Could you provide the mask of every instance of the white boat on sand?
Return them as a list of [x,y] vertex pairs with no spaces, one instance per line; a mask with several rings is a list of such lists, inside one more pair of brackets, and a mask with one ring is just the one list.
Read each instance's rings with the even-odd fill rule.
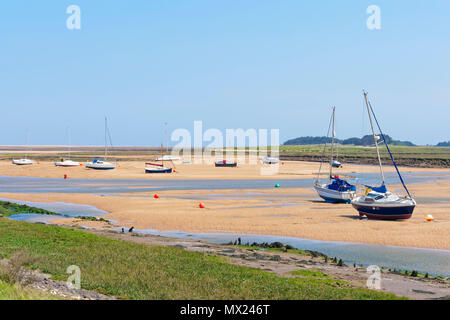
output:
[[89,162],[86,163],[86,168],[100,170],[111,170],[116,168],[116,162],[112,163],[107,161],[107,149],[108,143],[107,145],[108,138],[108,136],[111,143],[111,138],[109,134],[107,124],[107,120],[105,116],[105,149],[104,158],[105,159],[101,160],[98,158],[94,158],[93,161]]

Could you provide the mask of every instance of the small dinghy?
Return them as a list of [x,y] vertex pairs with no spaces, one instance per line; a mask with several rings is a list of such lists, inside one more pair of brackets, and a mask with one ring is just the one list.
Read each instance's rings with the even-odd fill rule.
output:
[[70,158],[71,153],[70,138],[70,128],[67,128],[68,144],[68,152],[67,159],[61,158],[60,161],[55,161],[54,164],[55,166],[66,167],[72,167],[79,166],[80,164],[80,163],[76,161],[72,161]]
[[[364,91],[364,96],[367,110],[371,126],[379,164],[382,182],[380,187],[376,187],[365,185],[366,189],[365,195],[360,196],[352,200],[352,206],[358,211],[360,216],[365,216],[369,219],[388,220],[408,219],[412,216],[416,203],[414,199],[411,196],[401,175],[376,117],[372,107],[367,97],[367,93]],[[388,152],[402,184],[408,196],[402,196],[395,195],[388,191],[385,185],[384,175],[378,145],[379,138],[375,133],[372,117],[372,115],[376,123]]]
[[24,158],[20,159],[13,159],[12,162],[13,164],[18,165],[31,165],[35,163],[35,161],[30,159]]
[[109,139],[112,146],[111,139],[111,135],[110,137],[107,124],[107,120],[105,117],[105,149],[104,158],[105,159],[101,160],[98,158],[94,158],[93,161],[89,162],[86,163],[86,168],[100,170],[111,170],[116,168],[116,163],[114,163],[106,161],[107,159],[107,140],[109,136]]
[[215,162],[215,167],[237,167],[237,163],[235,162],[229,162],[226,160],[223,160]]
[[342,166],[342,165],[338,160],[337,162],[336,160],[332,162],[331,165],[333,168],[341,168]]
[[151,163],[146,163],[145,172],[146,173],[172,173],[173,171],[173,169],[172,168],[168,168],[163,165],[159,164]]
[[266,157],[262,159],[261,158],[262,163],[267,164],[278,164],[280,160],[278,159],[280,158],[270,157]]
[[68,159],[63,159],[63,158],[59,161],[54,162],[55,167],[56,166],[65,167],[73,167],[80,166],[80,164],[79,162]]
[[[329,166],[330,166],[329,173],[329,179],[328,183],[320,183],[320,174],[322,167],[322,160],[320,165],[316,180],[315,179],[314,187],[319,196],[327,202],[334,203],[350,203],[356,193],[356,186],[349,183],[346,180],[342,179],[337,175],[333,175],[333,168],[340,168],[342,164],[338,161],[333,159],[334,157],[335,131],[334,129],[335,125],[335,106],[333,108],[327,135],[327,141],[329,136],[331,127],[332,133],[332,138],[330,159]],[[327,143],[325,143],[322,158],[323,159],[326,151]]]

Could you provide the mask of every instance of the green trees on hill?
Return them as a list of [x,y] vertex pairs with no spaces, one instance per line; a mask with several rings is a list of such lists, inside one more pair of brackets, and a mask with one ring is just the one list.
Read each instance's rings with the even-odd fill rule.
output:
[[[286,141],[283,145],[309,145],[318,144],[331,143],[331,138],[323,136],[319,137],[305,136],[307,137],[300,137]],[[347,145],[368,146],[373,145],[373,135],[366,135],[361,138],[354,137],[342,140],[335,138],[335,142],[340,144]],[[405,141],[395,140],[388,135],[384,135],[386,140],[388,144],[396,145],[411,146],[416,146],[411,141]]]

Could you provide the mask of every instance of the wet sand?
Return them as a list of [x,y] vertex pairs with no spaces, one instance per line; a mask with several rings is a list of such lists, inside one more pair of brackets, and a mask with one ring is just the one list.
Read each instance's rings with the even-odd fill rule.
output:
[[[86,169],[84,165],[77,167],[55,167],[53,162],[43,161],[27,166],[20,166],[14,165],[9,161],[0,161],[0,176],[15,176],[49,178],[63,178],[65,174],[70,179],[164,179],[291,179],[314,178],[319,169],[319,162],[282,161],[277,168],[273,165],[263,165],[253,158],[251,164],[248,158],[238,161],[238,168],[215,168],[214,163],[215,158],[205,158],[206,163],[197,164],[191,163],[187,164],[177,160],[173,165],[168,162],[164,165],[174,168],[175,172],[171,174],[145,174],[145,161],[130,161],[118,162],[118,167],[114,170],[98,170]],[[377,166],[365,165],[345,164],[343,168],[333,170],[334,174],[355,173],[376,173],[380,171]],[[419,173],[449,173],[450,169],[400,167],[402,173],[414,172]],[[396,172],[392,166],[384,166],[385,172]],[[328,170],[324,167],[321,172],[326,175]]]
[[[160,199],[153,199],[153,193],[135,193],[123,195],[103,196],[88,194],[0,194],[1,198],[45,202],[63,202],[92,205],[109,213],[105,215],[105,219],[116,220],[117,224],[108,225],[104,223],[55,218],[54,223],[95,227],[129,227],[133,226],[137,229],[155,229],[161,231],[180,231],[200,233],[232,233],[288,236],[319,240],[355,242],[372,244],[441,249],[450,250],[450,196],[450,181],[439,181],[434,183],[413,184],[409,186],[414,196],[421,199],[411,219],[404,221],[376,221],[360,220],[356,210],[349,205],[343,204],[334,205],[325,203],[320,200],[312,188],[301,188],[254,190],[204,190],[166,191],[158,192]],[[431,213],[436,220],[428,223],[424,217]],[[440,195],[445,195],[441,203],[436,203],[435,198]],[[198,205],[201,200],[207,207],[201,210]],[[396,191],[400,186],[392,186],[391,190]]]

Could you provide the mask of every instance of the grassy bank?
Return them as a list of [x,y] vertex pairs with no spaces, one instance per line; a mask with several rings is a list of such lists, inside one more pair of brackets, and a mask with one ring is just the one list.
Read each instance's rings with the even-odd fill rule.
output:
[[[412,147],[406,146],[389,146],[397,163],[401,165],[431,167],[450,167],[450,147],[430,147],[416,146]],[[339,158],[343,163],[347,162],[373,164],[377,163],[376,152],[374,147],[351,146],[338,146]],[[280,146],[280,155],[282,159],[289,160],[321,160],[323,149],[323,145],[302,145],[300,146]],[[390,157],[385,147],[381,145],[380,150],[383,162],[390,163]],[[327,156],[330,150],[328,148]]]
[[4,217],[8,217],[15,214],[31,213],[35,214],[56,215],[61,215],[61,214],[39,208],[27,206],[28,205],[22,205],[15,203],[7,201],[0,201],[0,215],[3,215]]
[[17,251],[26,250],[33,258],[32,268],[37,268],[44,272],[52,274],[54,279],[61,280],[67,279],[66,268],[71,265],[80,266],[82,288],[126,299],[396,299],[393,295],[352,287],[348,284],[328,279],[322,281],[315,278],[286,278],[261,270],[229,264],[224,257],[212,256],[171,247],[151,246],[106,238],[81,231],[51,226],[21,222],[0,218],[0,255],[7,258]]

